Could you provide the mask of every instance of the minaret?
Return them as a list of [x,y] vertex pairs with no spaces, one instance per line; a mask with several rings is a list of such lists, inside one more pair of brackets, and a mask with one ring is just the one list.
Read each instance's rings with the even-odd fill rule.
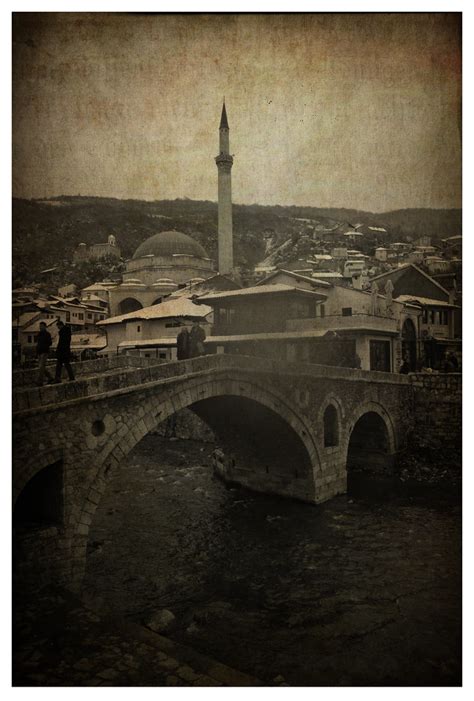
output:
[[218,272],[221,274],[231,274],[233,271],[233,246],[232,221],[231,176],[231,171],[233,163],[233,158],[229,153],[229,128],[227,118],[226,110],[224,101],[219,129],[219,154],[215,159],[218,170]]

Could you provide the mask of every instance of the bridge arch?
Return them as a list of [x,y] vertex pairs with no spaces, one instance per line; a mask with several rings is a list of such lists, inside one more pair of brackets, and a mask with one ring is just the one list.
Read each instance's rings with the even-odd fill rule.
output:
[[60,449],[47,449],[35,454],[27,461],[23,463],[21,472],[16,472],[12,487],[12,505],[14,509],[21,494],[34,477],[49,466],[60,461],[64,464],[64,452]]
[[[127,417],[133,417],[129,422],[116,422],[115,439],[110,439],[104,444],[104,436],[97,437],[97,447],[100,451],[101,462],[91,483],[80,514],[73,527],[75,560],[74,579],[79,587],[85,567],[88,532],[94,513],[116,470],[127,454],[151,431],[173,414],[185,408],[201,408],[207,403],[208,407],[216,400],[231,398],[241,401],[246,411],[250,401],[262,408],[268,416],[273,415],[281,428],[287,427],[288,436],[293,436],[293,447],[300,446],[299,456],[305,455],[303,468],[295,470],[283,477],[275,475],[275,492],[284,495],[312,502],[316,501],[316,477],[321,471],[317,446],[309,423],[287,399],[276,391],[270,391],[256,383],[241,379],[221,379],[205,380],[198,378],[182,382],[180,387],[168,392],[147,391],[137,409],[135,402],[131,401]],[[247,484],[240,476],[233,480],[258,491],[258,480],[249,471]],[[226,476],[232,480],[234,464]],[[265,474],[265,483],[273,477]],[[265,491],[263,480],[261,490]]]
[[368,402],[358,408],[353,415],[347,433],[346,462],[349,491],[354,483],[354,475],[362,473],[384,477],[390,476],[392,472],[393,459],[397,446],[396,434],[392,420],[388,412],[378,402]]

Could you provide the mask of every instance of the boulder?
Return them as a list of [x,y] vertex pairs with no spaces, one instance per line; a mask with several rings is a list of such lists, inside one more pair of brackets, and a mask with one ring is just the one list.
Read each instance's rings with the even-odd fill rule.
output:
[[154,613],[151,617],[146,624],[147,627],[157,633],[162,633],[167,631],[172,628],[174,623],[176,619],[173,613],[165,608]]

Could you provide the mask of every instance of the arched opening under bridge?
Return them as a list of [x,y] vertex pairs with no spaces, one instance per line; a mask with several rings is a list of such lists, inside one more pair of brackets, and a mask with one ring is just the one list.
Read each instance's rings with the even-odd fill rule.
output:
[[393,439],[385,419],[375,411],[367,411],[357,420],[350,434],[347,456],[348,494],[358,494],[366,489],[369,484],[391,484],[393,480]]
[[[137,587],[137,596],[145,578],[156,581],[163,587],[160,571],[170,571],[170,560],[176,563],[175,587],[179,587],[180,569],[186,551],[199,562],[205,562],[213,528],[225,528],[221,504],[238,489],[236,483],[267,493],[269,482],[278,490],[314,494],[312,461],[306,446],[293,427],[278,413],[258,402],[242,396],[225,395],[199,400],[156,426],[161,438],[148,434],[141,439],[116,469],[109,471],[107,484],[90,526],[83,587],[86,597],[91,599],[103,597],[111,581],[128,581],[127,590]],[[201,441],[188,440],[186,449],[180,436],[190,437],[190,427],[195,429],[194,437]],[[199,554],[192,551],[196,541],[202,544]],[[233,532],[229,532],[229,552],[232,552]],[[214,469],[225,478],[224,482],[215,476]],[[203,568],[202,563],[196,566],[196,577]],[[191,548],[189,532],[194,530]],[[196,534],[202,528],[202,537]]]

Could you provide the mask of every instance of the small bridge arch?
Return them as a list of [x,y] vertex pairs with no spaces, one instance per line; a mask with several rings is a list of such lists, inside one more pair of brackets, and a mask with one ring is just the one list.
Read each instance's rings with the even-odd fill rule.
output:
[[380,404],[376,402],[368,402],[357,409],[352,416],[347,435],[347,445],[346,449],[349,486],[351,486],[351,477],[356,473],[365,473],[386,478],[391,476],[394,459],[397,448],[397,437],[392,419],[388,411]]

